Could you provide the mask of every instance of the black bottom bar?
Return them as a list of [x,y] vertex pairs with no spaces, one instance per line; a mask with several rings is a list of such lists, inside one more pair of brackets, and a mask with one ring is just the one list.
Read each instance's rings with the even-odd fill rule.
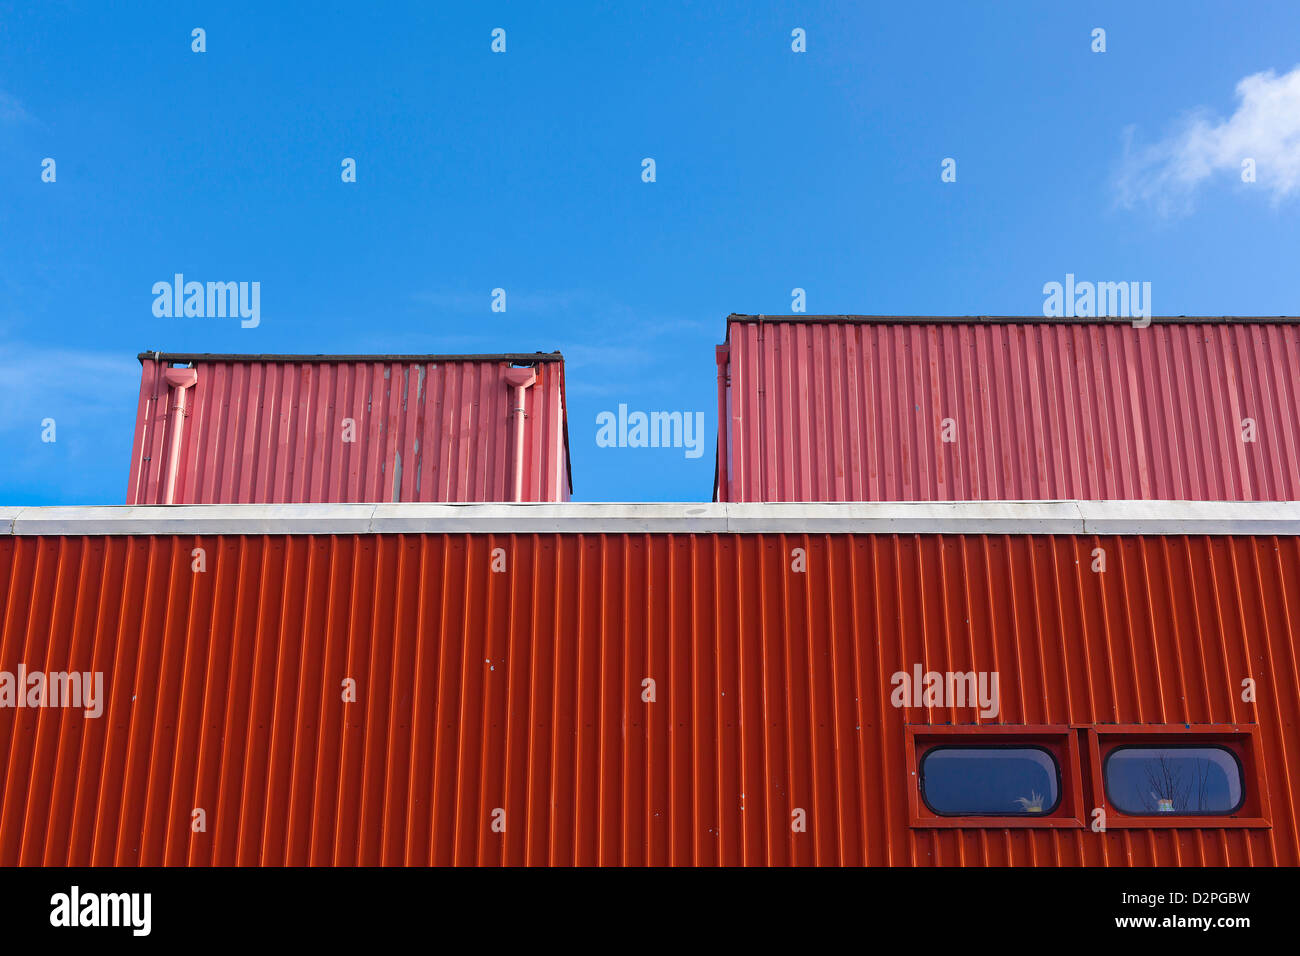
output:
[[[82,944],[217,943],[370,943],[402,935],[455,946],[520,943],[533,949],[548,944],[687,946],[802,943],[801,950],[853,938],[865,945],[903,936],[922,946],[948,941],[1059,950],[1061,941],[1092,938],[1184,941],[1189,933],[1226,944],[1256,929],[1290,932],[1298,910],[1292,901],[1295,872],[1271,869],[1057,870],[1003,869],[965,870],[678,871],[346,869],[9,869],[0,870],[0,919],[6,943],[33,936]],[[84,922],[117,922],[116,926],[84,926]]]

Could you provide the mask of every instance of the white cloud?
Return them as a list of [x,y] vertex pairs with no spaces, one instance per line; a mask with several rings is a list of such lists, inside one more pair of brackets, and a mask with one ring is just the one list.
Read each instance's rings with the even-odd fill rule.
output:
[[16,98],[0,89],[0,121],[7,122],[18,122],[27,119],[27,115],[22,105]]
[[[491,289],[476,293],[437,291],[432,292],[426,291],[415,293],[412,297],[416,302],[445,311],[457,313],[487,312],[492,302]],[[514,292],[506,285],[508,310],[547,313],[569,308],[585,297],[581,293],[567,292]]]
[[1128,207],[1146,202],[1165,215],[1189,211],[1197,189],[1214,176],[1241,184],[1242,163],[1249,158],[1255,161],[1257,180],[1253,187],[1267,191],[1275,202],[1300,194],[1300,65],[1280,77],[1270,70],[1245,77],[1236,85],[1237,110],[1222,122],[1202,108],[1188,115],[1170,136],[1152,145],[1134,149],[1131,129],[1126,131],[1125,155],[1118,182],[1120,202]]
[[[51,349],[0,341],[0,504],[65,503],[119,503],[126,483],[141,370],[132,353],[107,353],[56,348]],[[46,418],[55,419],[58,440],[48,444],[42,441]]]
[[[118,427],[133,429],[134,408],[132,400],[138,392],[140,379],[139,364],[133,353],[124,355],[71,350],[34,348],[0,343],[0,431],[36,428],[42,416],[58,414],[73,415],[112,422]],[[125,400],[130,420],[123,424],[114,417],[121,412]]]

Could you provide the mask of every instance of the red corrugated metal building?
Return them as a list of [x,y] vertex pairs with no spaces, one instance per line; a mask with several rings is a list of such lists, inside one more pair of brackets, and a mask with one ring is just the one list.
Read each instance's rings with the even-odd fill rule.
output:
[[719,448],[715,499],[725,501],[1051,500],[1066,499],[1297,500],[1300,488],[1300,318],[1156,318],[1144,329],[1124,320],[957,317],[731,315],[725,344],[718,347]]
[[[0,668],[105,674],[102,716],[71,707],[0,708],[0,864],[544,864],[1247,865],[1300,863],[1300,536],[1300,506],[1268,503],[1069,502],[884,505],[313,505],[152,508],[30,508],[0,513]],[[940,816],[919,793],[918,768],[939,747],[1016,743],[1053,756],[1061,792],[1053,810],[1014,819]],[[1216,745],[1241,767],[1241,803],[1217,817],[1128,816],[1112,804],[1101,770],[1125,746]],[[951,699],[940,705],[891,700],[895,675],[920,669],[1000,674],[996,717]]]
[[142,377],[126,504],[345,502],[564,501],[571,494],[563,359],[559,353],[480,355],[221,355],[142,352]]

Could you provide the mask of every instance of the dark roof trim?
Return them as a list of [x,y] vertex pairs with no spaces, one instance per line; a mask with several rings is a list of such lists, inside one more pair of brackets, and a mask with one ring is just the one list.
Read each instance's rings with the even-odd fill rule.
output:
[[519,364],[564,362],[562,354],[558,350],[549,353],[447,354],[269,354],[189,353],[179,353],[146,351],[138,354],[140,363],[147,359],[166,362],[243,362],[328,363],[365,363],[406,362],[419,363],[442,362],[513,362]]
[[[814,315],[752,315],[731,313],[727,323],[741,322],[794,323],[924,324],[956,324],[960,325],[989,324],[1042,324],[1131,325],[1134,319],[1119,317],[1064,317],[972,315],[968,316]],[[1151,316],[1150,323],[1157,324],[1300,324],[1300,316]]]
[[566,475],[571,499],[573,492],[573,477],[569,435],[567,387],[565,375],[565,365],[561,362],[559,367],[560,379],[560,393],[562,405],[562,422]]

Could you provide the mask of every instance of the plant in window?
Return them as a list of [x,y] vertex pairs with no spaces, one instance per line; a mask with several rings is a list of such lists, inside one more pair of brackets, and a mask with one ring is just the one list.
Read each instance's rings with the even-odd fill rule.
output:
[[1030,813],[1041,813],[1043,809],[1044,796],[1036,791],[1031,791],[1030,797],[1020,797],[1016,798],[1015,802],[1020,805],[1023,812]]
[[1144,769],[1147,781],[1150,787],[1150,803],[1143,796],[1142,801],[1148,812],[1165,813],[1200,811],[1206,807],[1206,792],[1209,781],[1210,767],[1208,761],[1194,760],[1192,769],[1193,779],[1187,780],[1184,771],[1184,765],[1177,765],[1169,759],[1169,755],[1163,753],[1155,760],[1148,761]]

